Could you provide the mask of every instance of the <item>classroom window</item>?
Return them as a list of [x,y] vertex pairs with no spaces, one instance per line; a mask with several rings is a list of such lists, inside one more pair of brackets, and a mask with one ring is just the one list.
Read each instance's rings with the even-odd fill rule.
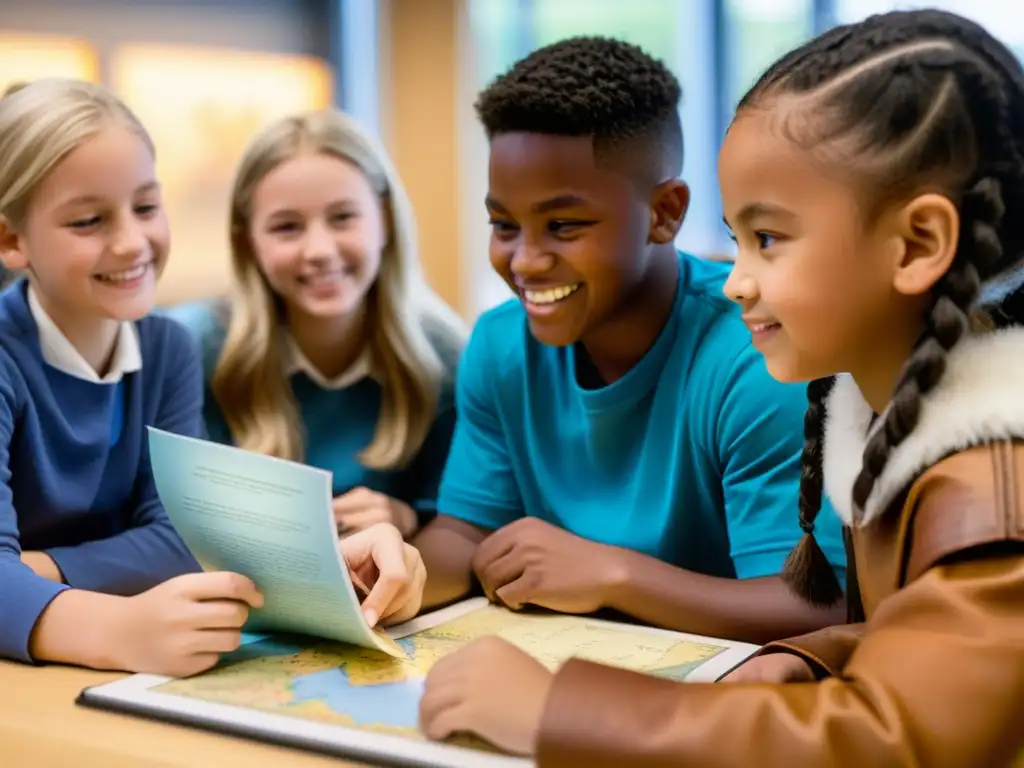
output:
[[781,56],[809,39],[814,33],[814,9],[812,0],[724,0],[724,42],[727,48],[725,82],[728,99],[728,108],[731,113],[739,99],[768,67]]

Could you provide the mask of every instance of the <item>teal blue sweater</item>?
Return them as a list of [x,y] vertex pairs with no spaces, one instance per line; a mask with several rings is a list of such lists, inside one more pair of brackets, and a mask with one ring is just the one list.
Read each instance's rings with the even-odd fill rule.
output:
[[[369,469],[359,462],[358,455],[372,440],[380,410],[382,392],[380,384],[372,378],[365,377],[342,389],[323,389],[303,372],[291,376],[292,390],[298,406],[304,434],[304,460],[308,464],[333,473],[333,492],[336,497],[357,487],[365,487],[404,501],[416,511],[422,526],[436,515],[436,499],[454,428],[455,416],[452,387],[458,352],[438,343],[437,348],[448,370],[447,382],[442,391],[435,421],[420,451],[407,466],[393,470]],[[224,314],[218,305],[208,302],[193,302],[172,308],[166,313],[190,330],[202,348],[205,386],[204,421],[209,440],[232,445],[233,440],[220,407],[210,389],[211,378],[222,349],[226,333]]]

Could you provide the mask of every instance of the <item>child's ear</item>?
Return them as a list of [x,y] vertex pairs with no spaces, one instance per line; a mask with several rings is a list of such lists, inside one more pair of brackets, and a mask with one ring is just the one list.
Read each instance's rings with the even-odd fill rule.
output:
[[690,191],[685,183],[677,179],[674,179],[660,184],[654,189],[651,200],[649,241],[659,244],[670,243],[674,241],[685,219],[690,199]]
[[905,205],[899,215],[897,225],[902,246],[894,265],[893,286],[899,293],[910,296],[918,296],[927,293],[948,271],[956,255],[959,237],[960,217],[955,205],[946,196],[934,193],[926,193],[918,196]]
[[6,217],[0,216],[0,260],[7,269],[15,271],[25,270],[28,266],[28,262],[21,244],[21,237],[14,229]]

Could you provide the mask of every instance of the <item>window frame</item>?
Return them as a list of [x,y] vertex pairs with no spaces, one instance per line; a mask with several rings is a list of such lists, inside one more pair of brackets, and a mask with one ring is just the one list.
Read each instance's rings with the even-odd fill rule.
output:
[[377,0],[328,0],[327,19],[330,30],[330,59],[336,72],[334,101],[343,110],[373,134],[380,136],[383,122],[381,91],[383,80],[381,74],[382,42],[380,34],[384,20]]

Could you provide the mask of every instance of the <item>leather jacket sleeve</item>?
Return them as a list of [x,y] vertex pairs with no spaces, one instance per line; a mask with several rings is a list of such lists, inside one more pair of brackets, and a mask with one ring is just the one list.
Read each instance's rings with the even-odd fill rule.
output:
[[976,549],[972,558],[938,564],[879,604],[840,675],[812,684],[681,684],[578,660],[569,661],[556,675],[541,724],[537,747],[538,766],[596,768],[628,765],[634,768],[769,766],[926,766],[933,768],[1009,765],[1024,747],[1024,625],[1020,606],[1024,604],[1024,550],[1014,543],[1004,553]]
[[818,679],[839,675],[858,645],[865,631],[865,623],[856,623],[823,628],[814,632],[765,645],[756,655],[784,652],[800,656],[812,667]]

